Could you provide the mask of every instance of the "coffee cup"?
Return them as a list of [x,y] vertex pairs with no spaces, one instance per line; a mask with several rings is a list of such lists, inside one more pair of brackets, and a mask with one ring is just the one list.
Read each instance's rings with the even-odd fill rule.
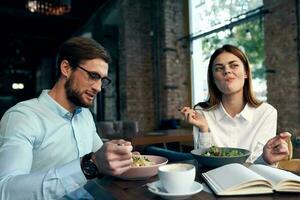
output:
[[158,169],[158,175],[161,183],[165,190],[169,193],[175,193],[182,194],[186,193],[190,191],[195,179],[195,174],[196,174],[195,170],[195,166],[191,164],[180,163],[176,163],[174,164],[169,164],[162,166],[161,165]]

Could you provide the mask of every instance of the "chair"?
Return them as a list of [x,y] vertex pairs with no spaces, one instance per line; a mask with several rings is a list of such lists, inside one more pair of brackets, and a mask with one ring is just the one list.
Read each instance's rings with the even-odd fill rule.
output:
[[170,162],[182,161],[186,160],[190,160],[194,159],[191,153],[185,153],[171,150],[154,146],[147,146],[143,151],[144,154],[151,155],[156,155],[166,157],[169,161]]
[[98,133],[99,134],[101,138],[111,138],[116,136],[113,124],[112,122],[99,122],[96,124]]
[[123,137],[126,139],[130,139],[134,137],[138,134],[139,130],[138,126],[138,122],[134,121],[124,121],[123,124]]
[[137,135],[138,133],[138,123],[134,121],[101,121],[96,123],[98,134],[99,134],[101,138],[112,139],[130,139]]

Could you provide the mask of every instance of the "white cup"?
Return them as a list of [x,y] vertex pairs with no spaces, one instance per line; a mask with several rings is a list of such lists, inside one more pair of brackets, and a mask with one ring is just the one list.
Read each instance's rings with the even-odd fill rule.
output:
[[195,174],[196,174],[195,170],[195,166],[191,164],[180,163],[176,163],[174,164],[169,164],[162,166],[161,165],[158,169],[158,175],[161,183],[165,190],[169,193],[175,193],[182,194],[186,193],[190,191],[195,179]]

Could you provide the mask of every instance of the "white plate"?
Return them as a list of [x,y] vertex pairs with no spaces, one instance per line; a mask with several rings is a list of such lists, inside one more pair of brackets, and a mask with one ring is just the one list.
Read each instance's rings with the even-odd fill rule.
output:
[[147,184],[148,188],[149,191],[155,194],[160,196],[164,199],[170,199],[177,200],[186,199],[195,194],[201,192],[203,188],[202,184],[199,183],[195,181],[194,182],[190,191],[184,194],[168,193],[163,187],[160,181],[154,181],[156,182],[149,183]]

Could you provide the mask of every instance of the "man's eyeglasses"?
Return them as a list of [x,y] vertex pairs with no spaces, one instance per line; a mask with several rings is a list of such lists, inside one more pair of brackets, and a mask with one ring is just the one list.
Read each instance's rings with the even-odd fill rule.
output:
[[88,74],[89,80],[93,81],[94,82],[101,80],[101,88],[105,88],[107,86],[111,83],[111,79],[110,79],[107,77],[101,77],[98,73],[86,70],[86,69],[78,65],[77,67],[84,71]]

